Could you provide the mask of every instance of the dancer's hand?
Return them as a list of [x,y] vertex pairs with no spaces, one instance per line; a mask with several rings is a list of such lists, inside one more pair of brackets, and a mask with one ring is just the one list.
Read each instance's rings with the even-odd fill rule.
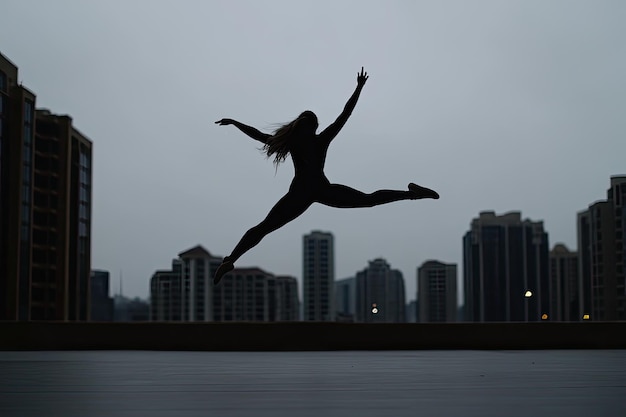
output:
[[234,124],[236,122],[232,119],[226,118],[224,118],[220,120],[215,122],[217,124],[222,126]]
[[367,72],[364,72],[364,68],[362,67],[360,74],[358,72],[357,75],[357,85],[362,87],[365,83],[369,77],[368,78]]

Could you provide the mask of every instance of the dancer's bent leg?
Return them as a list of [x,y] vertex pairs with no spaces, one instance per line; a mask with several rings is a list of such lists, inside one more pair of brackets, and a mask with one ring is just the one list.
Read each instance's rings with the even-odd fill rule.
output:
[[224,274],[231,271],[234,267],[234,263],[246,252],[255,246],[268,234],[276,230],[301,215],[313,202],[309,199],[304,197],[296,192],[290,191],[277,202],[262,222],[248,230],[243,236],[230,255],[224,258],[223,262],[218,268],[214,277],[214,284],[218,284]]

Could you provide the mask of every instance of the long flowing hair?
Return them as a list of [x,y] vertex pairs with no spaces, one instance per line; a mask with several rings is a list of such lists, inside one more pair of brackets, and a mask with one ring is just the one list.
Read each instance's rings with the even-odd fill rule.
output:
[[314,120],[315,124],[317,124],[317,118],[313,112],[307,110],[299,115],[297,118],[290,122],[279,126],[267,140],[262,149],[262,150],[269,159],[274,154],[274,160],[273,162],[276,167],[285,160],[290,151],[291,146],[291,142],[297,133],[297,127],[300,122],[304,120]]

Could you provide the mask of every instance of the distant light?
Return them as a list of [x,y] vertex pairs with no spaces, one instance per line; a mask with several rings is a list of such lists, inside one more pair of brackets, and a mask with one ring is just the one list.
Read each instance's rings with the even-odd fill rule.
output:
[[532,293],[530,290],[527,290],[524,295],[524,297],[528,298],[532,297],[533,294]]
[[582,320],[588,320],[590,319],[590,315],[588,314],[584,314],[582,318],[584,319]]
[[378,309],[375,307],[372,308],[372,313],[375,314],[379,313],[378,312]]
[[545,313],[543,314],[542,314],[541,318],[542,320],[546,320],[548,319],[548,315]]

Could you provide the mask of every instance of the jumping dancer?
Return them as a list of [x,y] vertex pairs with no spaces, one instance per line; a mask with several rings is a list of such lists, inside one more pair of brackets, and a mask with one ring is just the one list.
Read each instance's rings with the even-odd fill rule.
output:
[[263,221],[246,232],[229,256],[225,257],[214,276],[214,284],[218,284],[223,276],[234,268],[234,263],[246,252],[258,244],[263,237],[298,217],[314,202],[337,208],[350,208],[369,207],[401,200],[429,198],[439,199],[438,193],[432,190],[412,183],[408,184],[408,191],[394,190],[380,190],[367,194],[344,185],[330,183],[324,173],[324,165],[329,145],[345,124],[355,107],[362,89],[369,76],[363,69],[357,75],[357,86],[337,120],[317,135],[318,121],[316,115],[311,111],[305,111],[294,120],[282,126],[271,134],[263,133],[256,129],[234,120],[225,118],[214,123],[221,125],[233,125],[250,137],[263,143],[263,150],[268,157],[274,155],[274,164],[279,165],[290,153],[295,169],[295,174],[288,192],[274,206]]

